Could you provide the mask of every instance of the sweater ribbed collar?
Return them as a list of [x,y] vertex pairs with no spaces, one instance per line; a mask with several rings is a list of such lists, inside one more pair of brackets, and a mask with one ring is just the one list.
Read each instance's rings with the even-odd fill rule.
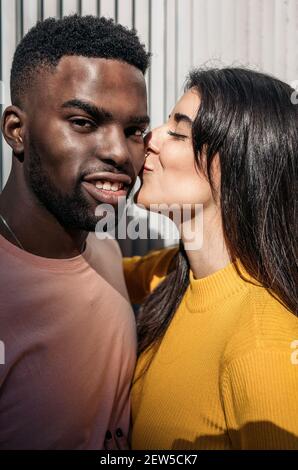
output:
[[[257,284],[249,274],[245,271],[243,267],[238,261],[234,263],[230,263],[225,267],[208,276],[201,279],[195,279],[192,270],[189,271],[189,278],[190,284],[187,290],[185,298],[187,308],[192,312],[203,312],[217,305],[220,306],[223,301],[235,295],[244,289],[248,289],[252,282]],[[243,280],[235,268],[237,267],[244,279]]]

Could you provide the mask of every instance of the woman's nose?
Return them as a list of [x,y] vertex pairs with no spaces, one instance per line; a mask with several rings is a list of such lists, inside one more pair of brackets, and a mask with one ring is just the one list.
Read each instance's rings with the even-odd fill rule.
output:
[[146,135],[144,143],[145,143],[145,149],[147,153],[151,151],[152,152],[157,154],[158,152],[159,154],[158,136],[158,134],[157,130],[152,130]]

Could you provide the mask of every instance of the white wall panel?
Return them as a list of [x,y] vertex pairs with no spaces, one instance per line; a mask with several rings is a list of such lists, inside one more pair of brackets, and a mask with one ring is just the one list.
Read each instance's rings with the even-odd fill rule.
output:
[[133,0],[118,0],[117,21],[121,24],[130,28],[132,28],[133,24]]
[[[273,43],[274,33],[274,26],[275,9],[274,0],[263,0],[262,5],[262,22],[261,26],[262,34],[262,48],[261,52],[262,68],[265,70],[274,70],[274,64],[275,48]],[[266,32],[266,34],[263,33]]]
[[[206,0],[194,0],[193,5],[193,16],[192,20],[193,38],[193,53],[192,62],[193,66],[201,66],[207,62],[210,59],[207,45],[208,37],[208,32],[207,15],[208,13]],[[179,21],[178,24],[177,30],[179,27]]]
[[44,1],[43,2],[43,15],[44,19],[50,17],[58,17],[58,4],[57,0],[48,0]]
[[298,79],[298,0],[288,0],[287,16],[286,31],[286,48],[285,52],[286,60],[286,69],[284,78],[289,82],[292,83],[293,81]]
[[152,64],[150,86],[150,111],[152,122],[152,128],[160,125],[164,122],[165,114],[164,116],[165,100],[165,31],[164,27],[165,21],[165,0],[151,0],[151,15],[155,22],[152,24],[151,39]]
[[221,58],[224,64],[230,64],[234,61],[236,56],[235,51],[235,46],[236,44],[235,39],[236,31],[234,27],[235,23],[236,11],[236,0],[226,0],[224,6],[221,11],[221,21],[220,38]]
[[235,33],[235,38],[234,55],[233,63],[244,66],[244,65],[248,64],[248,49],[249,37],[248,33],[249,29],[249,19],[248,15],[249,3],[247,0],[235,0],[235,15],[234,19],[235,21],[234,25],[229,26],[234,29]]
[[[140,38],[142,43],[146,46],[147,50],[151,50],[150,39],[151,41],[151,0],[134,0],[134,15],[133,13],[134,20],[134,26],[138,32]],[[150,82],[151,68],[147,74],[146,78],[148,98],[150,104]]]
[[192,8],[193,4],[192,0],[184,0],[183,2],[178,1],[177,8],[177,17],[179,22],[177,26],[177,33],[178,37],[177,46],[177,86],[176,93],[177,97],[181,96],[183,89],[183,85],[188,72],[192,66],[192,52],[193,42],[192,33],[193,29],[192,16]]
[[275,31],[273,44],[274,54],[274,64],[273,73],[278,76],[280,76],[286,73],[287,66],[286,65],[286,59],[287,57],[285,52],[287,48],[286,40],[287,38],[286,32],[287,22],[287,8],[285,8],[285,3],[288,7],[288,2],[281,2],[278,0],[274,0],[275,15],[274,16],[274,29]]
[[[78,1],[76,0],[62,0],[62,12],[63,16],[70,15],[78,12]],[[47,1],[54,1],[52,0],[44,0]]]
[[216,61],[221,59],[221,7],[224,6],[222,0],[207,0],[207,12],[206,19],[202,18],[202,21],[206,21],[207,25],[207,34],[205,39],[204,44],[207,49],[208,55],[208,60],[216,60]]
[[97,7],[98,3],[97,0],[82,0],[82,4],[81,11],[82,15],[92,15],[96,16],[97,14]]
[[[262,63],[262,34],[263,36],[262,27],[262,0],[248,0],[249,7],[248,10],[248,48],[248,63],[255,67],[260,68]],[[272,0],[273,5],[275,0]]]
[[101,0],[100,3],[100,14],[101,16],[105,16],[109,18],[115,18],[115,11],[116,13],[115,6],[115,1],[113,0]]
[[165,84],[164,82],[165,103],[164,116],[166,120],[177,100],[177,69],[178,65],[177,56],[177,45],[178,37],[176,25],[177,11],[177,0],[166,0],[165,7],[165,17],[166,26],[165,37]]
[[23,3],[23,33],[26,34],[30,28],[34,26],[39,18],[38,17],[38,2],[35,0],[25,0]]

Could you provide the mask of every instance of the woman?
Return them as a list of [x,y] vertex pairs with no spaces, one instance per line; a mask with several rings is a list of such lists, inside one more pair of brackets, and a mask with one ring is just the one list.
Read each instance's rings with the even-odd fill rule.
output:
[[[132,390],[133,435],[132,449],[256,449],[298,448],[298,379],[297,350],[298,330],[297,307],[297,258],[296,229],[298,130],[298,107],[291,103],[292,89],[283,82],[260,73],[242,69],[215,69],[191,72],[184,94],[171,113],[168,122],[148,135],[146,140],[147,156],[141,178],[142,184],[135,201],[150,210],[152,204],[192,204],[192,216],[178,224],[181,236],[180,247],[153,252],[143,258],[135,257],[124,261],[128,288],[133,302],[139,302],[149,293],[138,314],[139,358]],[[197,216],[194,210],[195,204],[203,204],[203,228],[200,234],[192,232],[190,224]]]

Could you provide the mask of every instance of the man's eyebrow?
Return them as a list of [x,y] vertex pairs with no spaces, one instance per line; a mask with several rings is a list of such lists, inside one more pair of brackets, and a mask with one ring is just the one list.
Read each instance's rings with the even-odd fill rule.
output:
[[179,113],[175,113],[174,115],[174,119],[176,123],[178,123],[182,121],[188,123],[186,124],[192,125],[193,123],[193,122],[190,117],[184,114]]
[[61,107],[64,108],[75,108],[80,109],[84,111],[91,116],[97,121],[113,121],[114,119],[113,114],[103,108],[98,107],[86,101],[77,99],[73,99],[67,101],[63,103]]
[[149,125],[150,123],[150,117],[147,115],[143,115],[145,116],[130,116],[129,118],[129,122],[135,124],[140,124],[138,125],[144,124]]
[[[80,109],[84,111],[91,116],[97,121],[102,122],[102,121],[107,122],[111,122],[115,120],[115,119],[112,113],[101,107],[98,107],[86,101],[77,99],[73,99],[67,101],[62,104],[61,108],[75,108]],[[140,124],[138,125],[144,124],[148,125],[150,123],[150,119],[148,115],[142,116],[129,116],[129,122],[133,124]]]

